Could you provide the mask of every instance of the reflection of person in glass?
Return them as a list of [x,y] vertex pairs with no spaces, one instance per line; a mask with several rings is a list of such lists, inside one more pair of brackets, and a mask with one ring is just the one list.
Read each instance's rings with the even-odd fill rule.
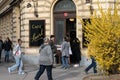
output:
[[74,37],[71,41],[71,45],[72,53],[73,53],[71,57],[72,63],[74,63],[78,66],[79,66],[81,58],[80,43],[80,42],[78,38]]

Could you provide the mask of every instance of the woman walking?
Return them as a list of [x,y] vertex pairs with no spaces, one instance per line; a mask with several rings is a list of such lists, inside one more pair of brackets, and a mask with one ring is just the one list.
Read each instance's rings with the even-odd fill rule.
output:
[[43,45],[40,46],[40,50],[39,51],[40,55],[39,60],[40,67],[38,72],[37,73],[35,77],[35,80],[39,80],[40,76],[42,75],[46,68],[48,79],[49,80],[53,80],[52,77],[52,71],[53,59],[52,52],[51,48],[49,44],[49,39],[48,38],[44,38],[44,42]]

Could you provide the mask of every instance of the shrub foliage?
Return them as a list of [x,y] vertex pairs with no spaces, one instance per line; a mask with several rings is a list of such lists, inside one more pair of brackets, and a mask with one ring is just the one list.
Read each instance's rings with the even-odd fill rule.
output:
[[110,8],[105,11],[106,10],[103,10],[100,6],[99,9],[100,14],[98,15],[95,11],[94,13],[91,17],[91,22],[86,24],[86,27],[85,25],[84,30],[87,42],[89,43],[87,43],[88,49],[88,54],[94,56],[96,60],[97,61],[100,68],[101,69],[110,74],[114,74],[119,72],[120,70],[120,16],[119,7],[116,6],[118,5],[116,5],[114,10]]

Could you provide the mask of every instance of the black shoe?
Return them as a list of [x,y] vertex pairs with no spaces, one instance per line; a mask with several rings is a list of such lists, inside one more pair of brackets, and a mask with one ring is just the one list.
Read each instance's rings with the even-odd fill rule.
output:
[[85,73],[88,74],[88,71],[84,70]]

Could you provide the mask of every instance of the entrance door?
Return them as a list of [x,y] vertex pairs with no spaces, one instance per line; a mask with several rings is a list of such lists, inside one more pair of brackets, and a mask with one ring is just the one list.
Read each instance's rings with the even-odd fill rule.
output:
[[55,35],[56,44],[61,45],[64,37],[65,35],[65,20],[63,19],[55,19],[54,23],[55,21],[55,27],[54,31]]
[[54,21],[54,33],[56,41],[57,46],[58,45],[61,45],[62,41],[63,43],[63,39],[65,36],[69,36],[70,39],[74,38],[75,36],[76,38],[76,7],[73,1],[74,0],[58,0],[54,7],[53,13],[54,15],[54,19],[53,17]]

